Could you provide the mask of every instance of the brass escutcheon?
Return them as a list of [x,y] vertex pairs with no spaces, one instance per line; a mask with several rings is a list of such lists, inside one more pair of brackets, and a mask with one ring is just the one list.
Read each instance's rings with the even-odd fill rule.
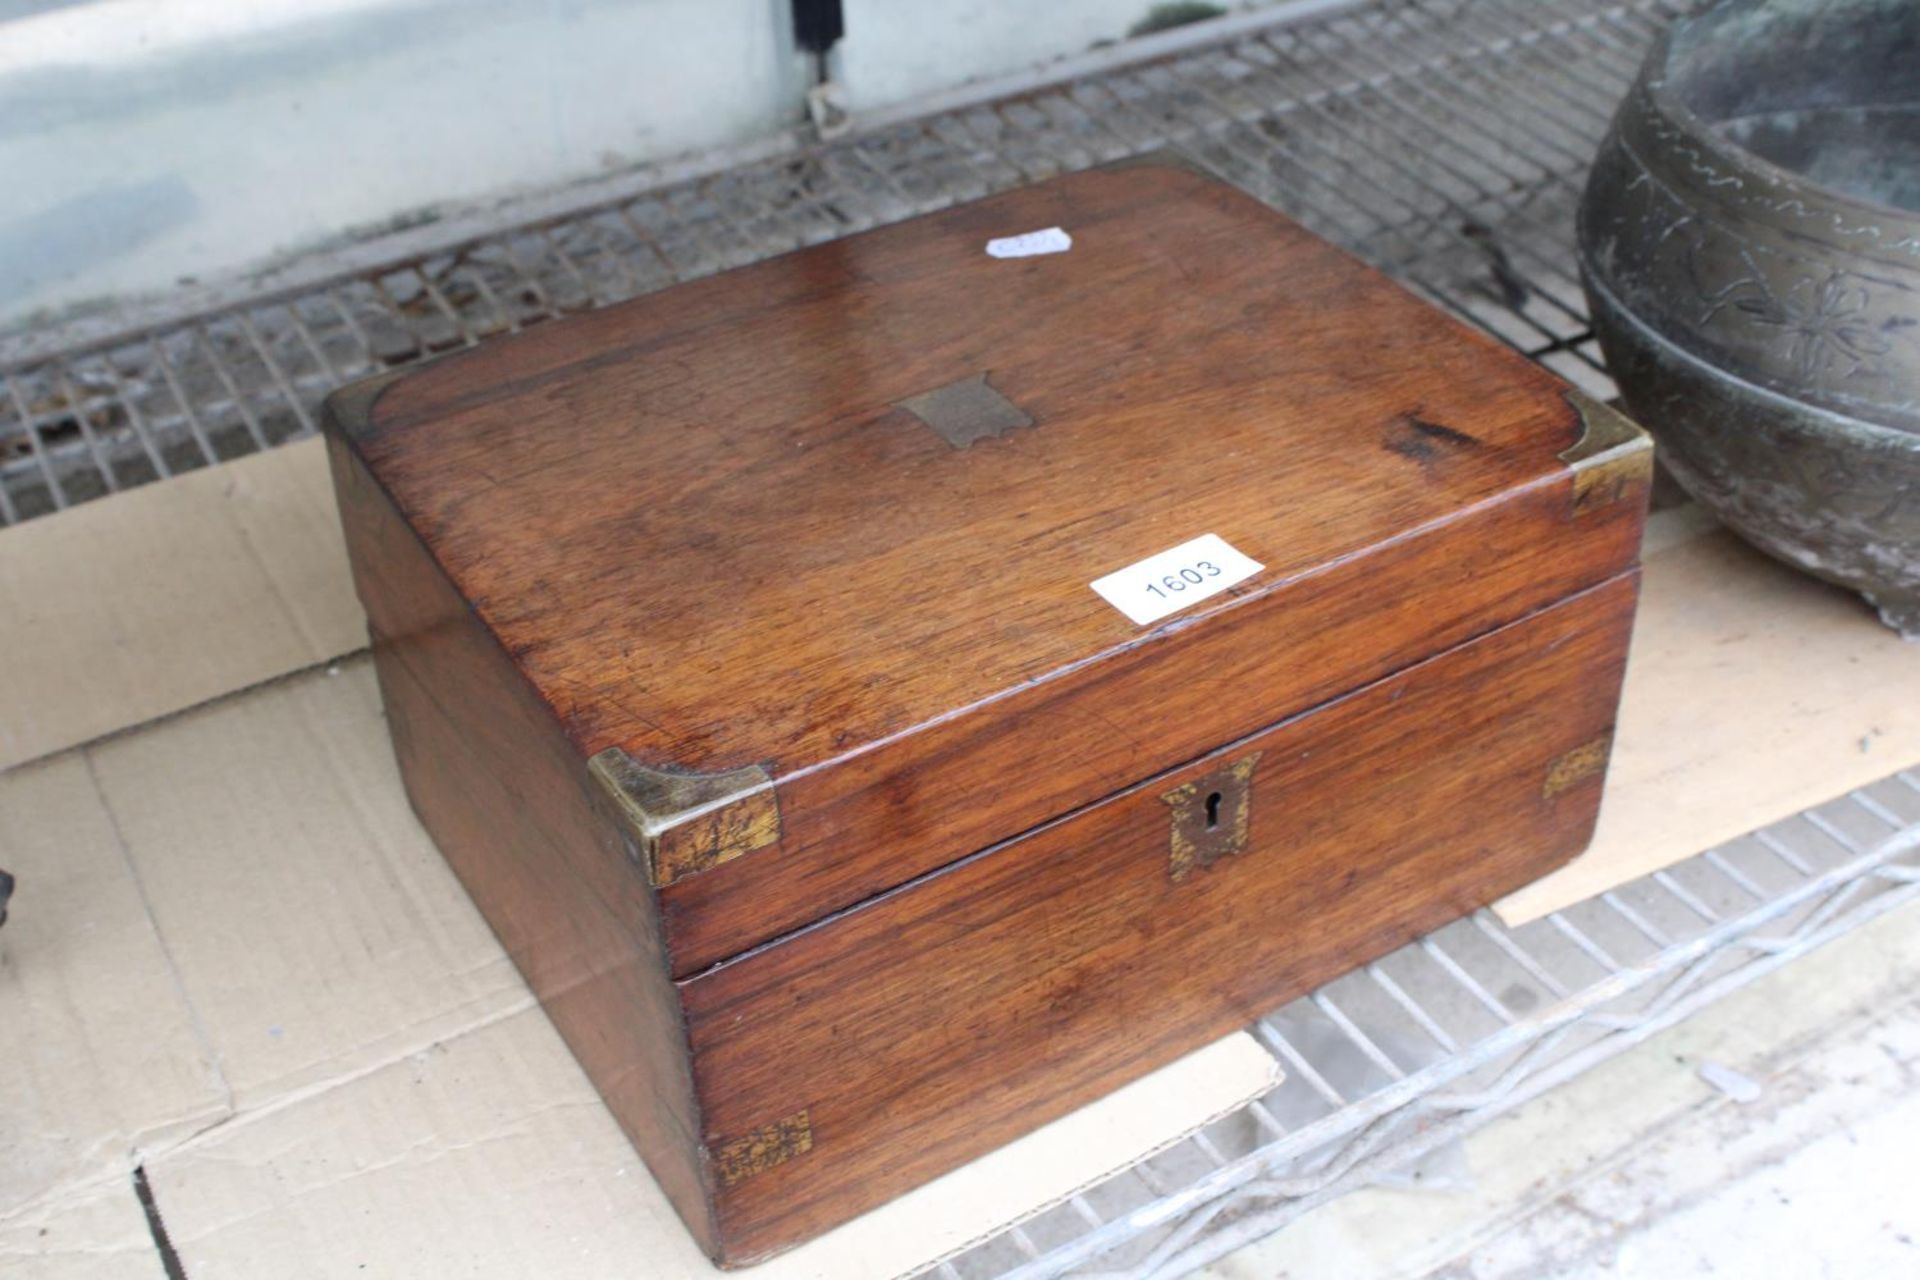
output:
[[1262,753],[1256,751],[1242,759],[1164,793],[1161,799],[1172,809],[1169,863],[1169,876],[1177,884],[1198,868],[1204,868],[1225,857],[1245,851],[1250,827],[1250,781]]

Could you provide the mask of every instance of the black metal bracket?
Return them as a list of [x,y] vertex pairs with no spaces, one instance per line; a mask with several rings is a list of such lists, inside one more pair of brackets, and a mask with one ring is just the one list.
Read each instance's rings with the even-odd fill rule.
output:
[[798,47],[822,59],[845,34],[845,22],[842,0],[792,0],[792,7],[795,39]]

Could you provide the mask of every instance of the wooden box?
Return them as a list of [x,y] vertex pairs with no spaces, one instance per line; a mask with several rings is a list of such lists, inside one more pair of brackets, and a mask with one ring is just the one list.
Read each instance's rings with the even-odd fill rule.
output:
[[[1176,166],[1138,165],[1088,172],[801,251],[519,334],[342,392],[327,413],[339,499],[400,762],[416,809],[696,1237],[725,1265],[764,1257],[873,1207],[1557,866],[1584,847],[1595,817],[1633,611],[1650,451],[1631,425],[1234,189]],[[993,257],[988,240],[1058,226],[1072,248],[1043,256]]]

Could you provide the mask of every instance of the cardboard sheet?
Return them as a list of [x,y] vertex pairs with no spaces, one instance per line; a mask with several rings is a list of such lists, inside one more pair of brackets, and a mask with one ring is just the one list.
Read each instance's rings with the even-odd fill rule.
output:
[[532,996],[410,810],[393,762],[369,658],[361,657],[337,668],[298,676],[104,742],[86,751],[104,806],[121,835],[153,918],[239,1110],[252,1109],[310,1088],[326,1087],[533,1004]]
[[16,909],[0,933],[0,1215],[2,1222],[102,1173],[131,1173],[133,1151],[184,1137],[228,1114],[226,1092],[211,1048],[199,1035],[163,942],[82,754],[71,753],[0,775],[0,864],[20,879]]
[[[192,1280],[341,1275],[498,1277],[511,1280],[530,1275],[702,1280],[719,1274],[707,1263],[545,1019],[532,1010],[407,1057],[351,1083],[243,1125],[229,1126],[148,1166],[172,1239]],[[749,1271],[754,1280],[885,1280],[911,1271],[1123,1164],[1265,1088],[1275,1071],[1271,1058],[1238,1035],[1196,1054],[815,1241]]]
[[1653,516],[1644,550],[1643,590],[1608,781],[1594,842],[1585,856],[1497,904],[1497,913],[1511,925],[1538,918],[1920,762],[1920,644],[1905,642],[1879,623],[1858,597],[1796,573],[1754,551],[1695,508],[1685,507]]
[[344,550],[321,441],[309,440],[145,486],[0,531],[0,651],[7,665],[0,681],[0,769],[22,763],[359,648],[365,644],[365,622],[345,573]]
[[155,1248],[145,1216],[131,1185],[122,1178],[73,1192],[27,1210],[0,1216],[0,1274],[11,1280],[167,1280],[162,1259]]
[[[0,1086],[0,1263],[18,1255],[44,1276],[147,1275],[155,1256],[130,1181],[142,1164],[189,1276],[492,1274],[703,1276],[713,1275],[409,809],[394,766],[368,658],[301,674],[0,775],[0,862],[21,876],[13,917],[0,933],[0,1023],[9,1033]],[[889,1277],[985,1234],[1265,1091],[1278,1077],[1269,1053],[1237,1034],[776,1263],[765,1276]]]

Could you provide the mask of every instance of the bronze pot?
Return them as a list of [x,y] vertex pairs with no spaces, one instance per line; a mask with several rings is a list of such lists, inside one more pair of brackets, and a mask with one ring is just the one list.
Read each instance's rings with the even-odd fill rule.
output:
[[1578,215],[1581,268],[1598,337],[1628,407],[1656,436],[1666,465],[1692,494],[1747,540],[1800,569],[1861,592],[1902,635],[1920,639],[1920,3],[1915,0],[1725,0],[1677,23],[1656,43],[1601,145]]

